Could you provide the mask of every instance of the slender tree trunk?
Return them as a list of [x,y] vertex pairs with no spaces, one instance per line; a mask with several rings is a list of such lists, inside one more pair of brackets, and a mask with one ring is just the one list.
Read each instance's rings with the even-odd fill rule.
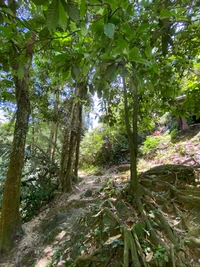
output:
[[127,89],[126,85],[125,74],[123,74],[122,77],[123,84],[124,100],[124,101],[125,121],[127,134],[129,139],[130,157],[130,163],[131,167],[130,170],[131,174],[130,185],[131,192],[134,196],[137,203],[139,199],[139,184],[137,172],[137,134],[138,136],[137,127],[137,94],[135,91],[136,89],[134,88],[134,107],[132,121],[133,132],[132,132],[130,124],[129,115],[129,111],[127,95]]
[[55,130],[54,143],[52,151],[51,160],[52,163],[54,163],[55,159],[55,154],[57,145],[58,133],[58,128],[59,124],[57,121],[55,125]]
[[82,104],[80,100],[82,99],[83,93],[84,84],[82,85],[80,84],[77,88],[75,93],[76,97],[73,101],[70,114],[71,114],[70,119],[69,127],[66,128],[65,137],[63,142],[62,155],[61,161],[60,176],[59,181],[60,179],[60,186],[61,190],[65,192],[69,192],[72,191],[72,186],[73,170],[75,162],[75,155],[77,143],[77,139],[78,131],[80,120],[80,107]]
[[66,140],[64,140],[63,157],[62,161],[63,161],[62,167],[61,170],[61,174],[62,176],[60,177],[62,182],[62,191],[67,192],[73,191],[72,190],[72,177],[73,171],[74,157],[76,145],[77,131],[77,122],[78,116],[77,111],[78,113],[77,106],[78,104],[74,98],[71,110],[70,126],[70,129],[66,129],[66,133],[65,136]]
[[79,162],[80,146],[81,141],[82,129],[82,104],[80,104],[79,111],[79,122],[77,134],[77,138],[76,151],[75,162],[74,171],[74,175],[77,182],[78,180],[78,174]]
[[59,91],[56,91],[55,95],[54,93],[54,114],[55,118],[52,123],[51,126],[50,136],[49,140],[49,144],[47,150],[47,156],[48,154],[50,158],[52,163],[54,162],[54,158],[56,145],[57,137],[58,124],[58,120],[57,116],[58,114],[59,96]]
[[30,104],[28,82],[28,69],[24,69],[24,78],[20,81],[16,76],[15,79],[16,96],[17,102],[17,107],[16,120],[14,134],[13,144],[6,180],[3,197],[2,206],[1,220],[0,227],[0,252],[8,252],[13,245],[14,239],[16,234],[21,231],[21,224],[19,208],[20,208],[20,184],[22,172],[24,161],[24,154],[28,124],[30,108]]
[[31,155],[33,155],[34,148],[35,142],[35,120],[34,122],[35,118],[34,113],[32,110],[31,118],[32,118],[31,133],[31,140],[32,138],[31,147]]

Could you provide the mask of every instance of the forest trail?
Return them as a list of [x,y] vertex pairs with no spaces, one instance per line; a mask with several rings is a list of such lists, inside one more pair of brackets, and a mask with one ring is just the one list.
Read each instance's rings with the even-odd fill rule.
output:
[[[64,267],[68,266],[72,267],[74,262],[83,267],[92,262],[90,266],[110,266],[119,267],[123,266],[124,237],[119,230],[125,225],[128,229],[134,225],[138,227],[144,227],[140,214],[136,211],[126,191],[126,187],[130,176],[128,163],[121,166],[113,166],[109,170],[91,175],[84,173],[79,173],[79,184],[75,186],[71,194],[55,192],[53,200],[39,211],[39,214],[23,225],[24,234],[21,239],[16,240],[15,248],[9,253],[8,258],[0,258],[0,267]],[[189,267],[200,267],[200,230],[199,226],[200,218],[200,166],[200,148],[199,144],[200,138],[200,131],[197,135],[193,130],[191,138],[175,144],[173,154],[166,153],[170,148],[165,147],[165,160],[168,164],[164,166],[158,166],[161,161],[153,160],[150,170],[140,174],[141,184],[148,194],[144,195],[144,207],[146,207],[149,220],[156,221],[154,225],[156,232],[167,246],[172,242],[163,230],[158,218],[151,217],[159,211],[167,221],[184,252],[179,251],[178,256]],[[158,247],[153,251],[144,253],[145,260],[150,264],[155,264],[156,256],[161,261],[159,266],[166,266],[166,254]],[[149,233],[145,229],[145,247],[149,246]],[[196,176],[198,183],[193,183]],[[147,170],[148,160],[144,166]],[[180,163],[188,165],[183,168]],[[181,148],[185,149],[183,154]],[[150,203],[148,208],[147,201]]]
[[[119,179],[115,172],[115,169],[112,169],[103,175],[89,175],[83,172],[79,173],[79,185],[74,186],[72,194],[56,192],[53,200],[39,211],[39,214],[27,222],[23,224],[23,229],[24,233],[21,239],[17,240],[14,248],[6,258],[0,258],[0,267],[29,267],[33,266],[38,267],[45,267],[51,263],[51,259],[54,254],[54,246],[60,242],[66,234],[66,229],[70,229],[76,219],[84,215],[84,209],[90,209],[90,203],[95,203],[95,193],[100,191],[105,180],[109,177],[109,179]],[[63,228],[64,230],[60,232],[56,238],[51,244],[41,245],[43,237],[39,227],[43,221],[51,221],[54,216],[58,217],[55,227],[64,224]],[[63,212],[58,212],[65,206],[69,206],[70,216],[65,216]],[[78,208],[81,202],[85,203],[84,208]],[[62,266],[62,259],[58,265],[58,266]],[[127,179],[127,173],[123,179]],[[72,209],[70,204],[74,207]]]

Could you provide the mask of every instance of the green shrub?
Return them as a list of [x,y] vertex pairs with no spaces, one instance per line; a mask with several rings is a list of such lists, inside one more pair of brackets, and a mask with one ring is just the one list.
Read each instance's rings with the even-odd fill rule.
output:
[[[25,162],[23,170],[21,185],[21,211],[22,219],[25,221],[29,220],[32,216],[36,215],[41,207],[48,202],[52,198],[54,190],[57,188],[57,184],[58,168],[55,164],[53,165],[49,159],[47,155],[38,148],[35,148],[31,154],[29,145],[25,150]],[[0,209],[2,204],[3,192],[8,166],[9,160],[9,156],[11,149],[9,142],[8,144],[0,143],[0,150],[1,154],[0,161],[0,167],[1,171],[0,176]]]
[[142,153],[143,154],[149,154],[149,153],[154,151],[156,149],[163,137],[161,136],[147,136],[145,142],[144,140],[143,145],[140,149],[140,150]]
[[81,145],[80,166],[83,167],[87,167],[91,165],[98,166],[105,166],[119,163],[123,161],[127,160],[128,154],[128,139],[125,133],[120,130],[119,128],[115,127],[107,127],[103,126],[95,129],[91,132],[87,133],[83,140]]

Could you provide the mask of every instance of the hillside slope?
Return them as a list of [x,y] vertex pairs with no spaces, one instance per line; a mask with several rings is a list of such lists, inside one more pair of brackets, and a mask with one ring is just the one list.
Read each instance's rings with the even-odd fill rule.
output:
[[[80,174],[80,182],[72,194],[65,194],[55,193],[54,200],[42,209],[39,215],[35,217],[30,221],[24,224],[24,235],[22,239],[16,240],[16,246],[8,256],[0,259],[0,267],[36,267],[65,266],[78,267],[95,266],[104,267],[137,266],[132,264],[138,257],[140,266],[200,266],[200,259],[200,189],[199,185],[200,155],[200,129],[196,127],[186,132],[182,132],[171,142],[168,136],[164,137],[155,149],[146,154],[144,159],[140,159],[139,166],[143,203],[147,214],[142,214],[135,209],[132,199],[128,194],[129,171],[120,172],[123,168],[115,166],[100,176]],[[158,245],[153,232],[148,227],[148,221],[152,225],[156,235],[162,241]],[[182,164],[177,167],[172,164]],[[168,165],[159,167],[160,164]]]

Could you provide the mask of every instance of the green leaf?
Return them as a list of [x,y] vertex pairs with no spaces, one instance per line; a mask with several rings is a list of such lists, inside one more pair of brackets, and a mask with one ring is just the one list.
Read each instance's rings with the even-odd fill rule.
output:
[[60,0],[59,3],[59,24],[64,31],[66,30],[67,22],[67,18],[65,10]]
[[21,64],[20,62],[19,67],[17,73],[18,79],[21,80],[23,79],[24,75],[24,70],[22,62]]
[[53,0],[53,1],[49,6],[48,10],[47,11],[47,20],[46,22],[47,26],[50,30],[54,30],[57,26],[59,22],[59,1],[57,0]]
[[145,49],[145,54],[148,59],[151,59],[152,57],[152,48],[150,44],[148,44]]
[[86,36],[88,32],[88,30],[86,24],[83,22],[81,22],[81,34],[84,36]]
[[154,90],[154,88],[151,82],[147,82],[146,85],[147,89],[151,92],[155,91]]
[[81,0],[80,7],[80,18],[82,19],[85,15],[87,11],[86,4],[86,0]]
[[12,16],[14,15],[12,10],[9,8],[4,8],[3,6],[2,10],[6,13]]
[[45,38],[49,37],[50,32],[49,31],[47,27],[44,28],[40,31],[39,36],[41,38]]
[[134,62],[139,63],[146,65],[150,65],[150,62],[147,60],[143,58],[139,57],[137,58],[136,56],[133,60]]
[[77,4],[73,3],[75,2],[70,1],[66,3],[65,8],[68,14],[72,21],[77,22],[80,20],[80,15],[79,10]]
[[139,49],[137,47],[133,47],[130,51],[129,55],[129,59],[132,60],[134,60],[134,58],[138,58],[142,56],[141,55]]
[[120,49],[123,53],[129,53],[129,46],[128,42],[123,39],[118,39],[117,42],[117,44]]
[[165,10],[161,10],[160,17],[161,18],[167,18],[171,17],[171,12],[169,10],[163,9]]
[[48,3],[50,1],[46,0],[32,0],[32,2],[36,5],[44,5]]
[[109,38],[113,38],[115,30],[115,25],[111,23],[107,23],[109,24],[105,24],[104,27],[104,31],[105,35],[109,37]]
[[91,25],[91,29],[92,33],[93,34],[95,38],[102,38],[103,32],[103,28],[104,24],[103,26],[102,21],[103,20],[96,22]]
[[109,80],[110,81],[112,81],[116,76],[117,72],[117,68],[115,64],[112,64],[108,66],[105,73],[105,78]]
[[150,24],[148,23],[143,23],[137,28],[137,32],[140,33],[141,33],[147,30],[148,28],[149,30]]
[[9,72],[9,65],[7,61],[3,61],[2,63],[3,65],[3,69],[5,72]]
[[152,65],[152,66],[154,73],[159,74],[160,73],[158,67],[158,65],[155,61]]
[[80,68],[76,65],[72,68],[71,73],[71,74],[74,79],[78,79],[77,78],[80,74]]
[[46,22],[46,20],[44,16],[37,14],[32,18],[34,19],[30,20],[30,22],[40,24],[41,27],[41,24],[45,24]]
[[130,36],[133,37],[135,35],[133,30],[130,28],[129,24],[123,24],[121,27],[122,32],[126,34],[128,36],[132,35]]

